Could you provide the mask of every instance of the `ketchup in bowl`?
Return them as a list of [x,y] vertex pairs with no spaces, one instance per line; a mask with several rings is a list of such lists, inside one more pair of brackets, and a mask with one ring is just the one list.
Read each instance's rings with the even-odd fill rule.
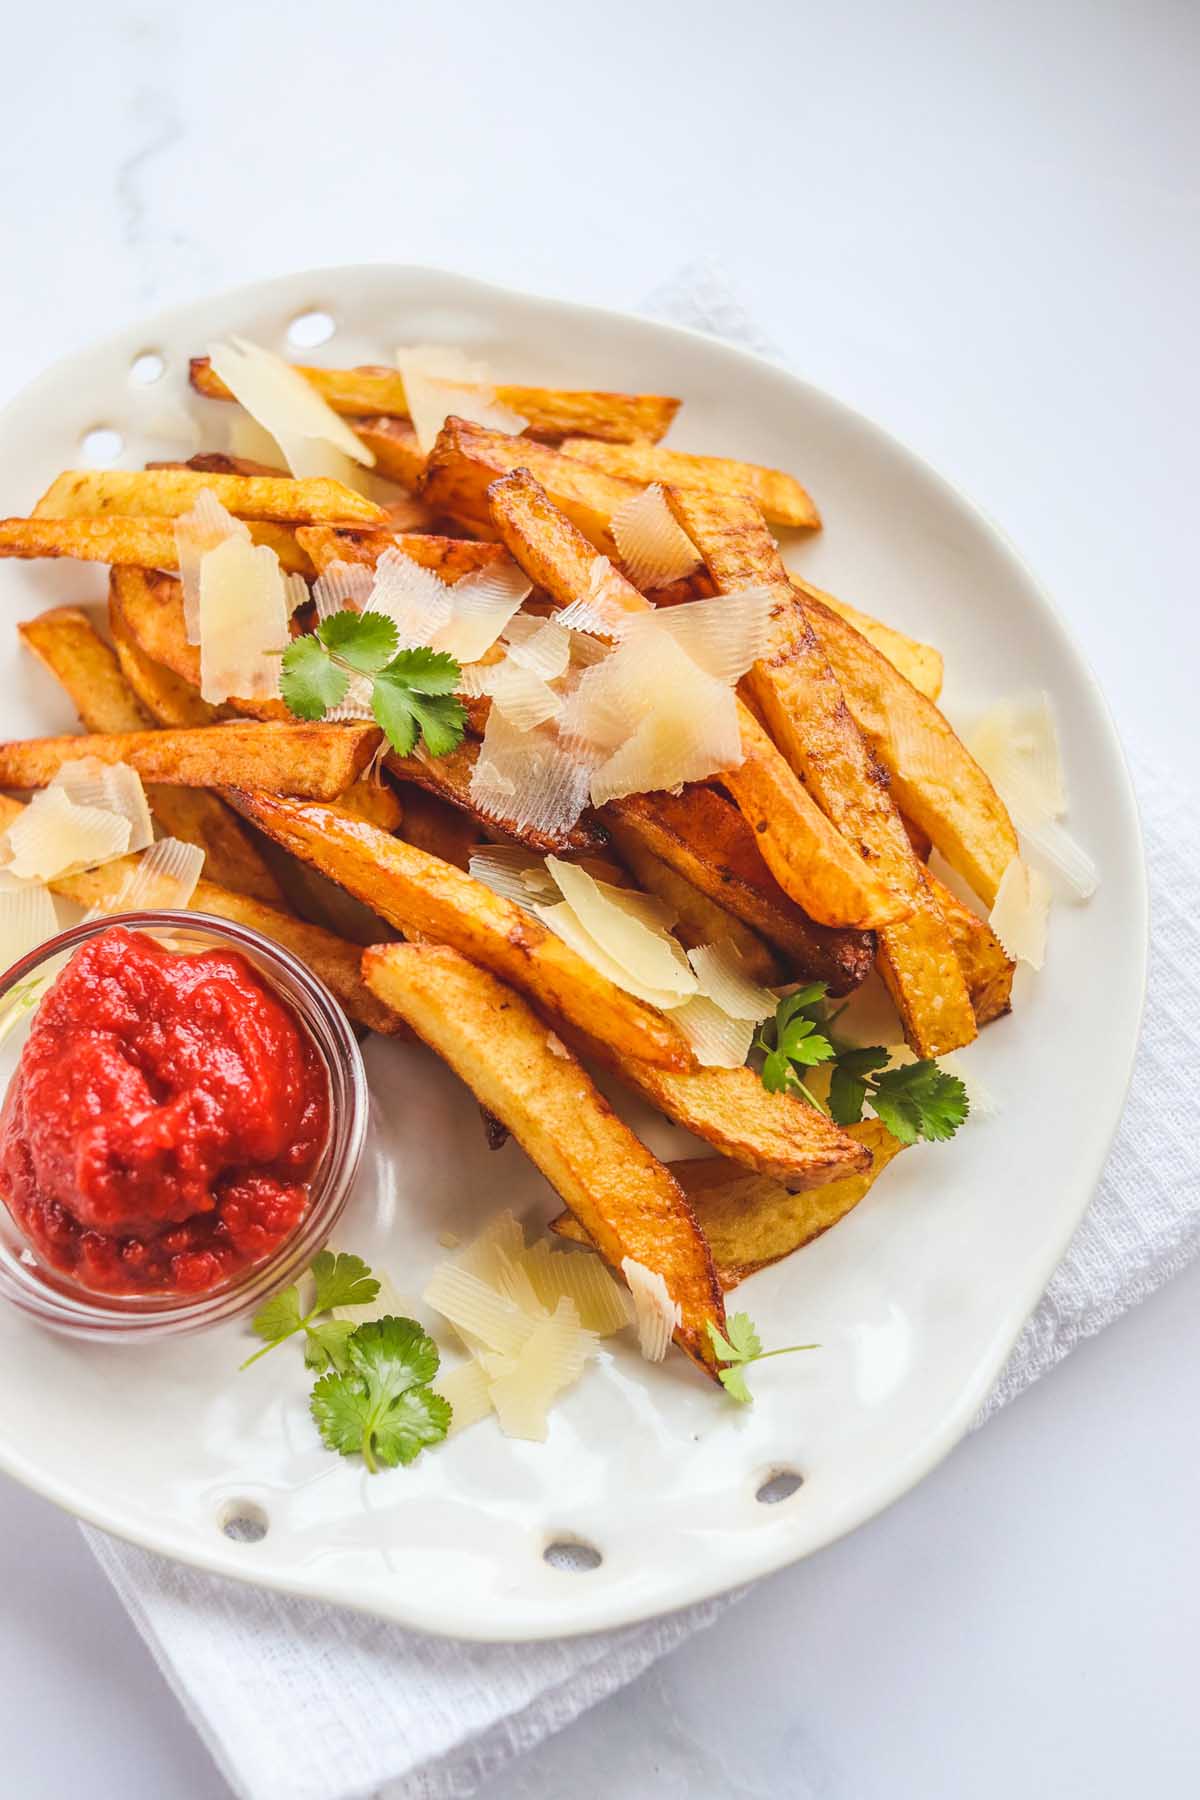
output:
[[288,1004],[239,950],[219,946],[184,955],[139,931],[115,925],[79,945],[38,1006],[0,1114],[0,1196],[32,1249],[51,1267],[89,1290],[110,1293],[204,1295],[271,1257],[302,1225],[311,1203],[310,1183],[330,1133],[330,1091],[327,1070],[308,1032]]

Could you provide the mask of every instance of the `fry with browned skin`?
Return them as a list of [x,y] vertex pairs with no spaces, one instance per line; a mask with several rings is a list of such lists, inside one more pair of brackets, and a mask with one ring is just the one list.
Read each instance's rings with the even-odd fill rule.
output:
[[[29,559],[42,558],[63,558],[155,569],[178,570],[179,562],[173,519],[107,515],[61,519],[11,518],[0,521],[0,557]],[[273,548],[285,572],[312,574],[312,564],[288,528],[267,522],[250,522],[251,541]]]
[[832,594],[803,581],[794,571],[789,571],[792,584],[802,597],[818,601],[838,615],[879,650],[912,685],[930,701],[937,702],[943,685],[944,669],[943,656],[936,648],[913,638]]
[[640,484],[619,480],[547,446],[480,427],[458,418],[448,419],[429,456],[420,491],[427,505],[474,526],[488,530],[494,518],[489,508],[488,489],[499,477],[524,468],[538,481],[556,507],[599,549],[615,558],[618,553],[608,525],[615,510],[642,491]]
[[602,1255],[617,1271],[628,1257],[662,1276],[682,1315],[674,1340],[710,1377],[715,1371],[714,1349],[706,1326],[724,1324],[721,1295],[706,1242],[676,1181],[612,1110],[581,1065],[513,989],[445,945],[399,944],[367,949],[362,957],[366,982],[385,1003],[396,1009],[506,1127],[570,1207]]
[[526,911],[501,898],[457,868],[330,807],[301,804],[264,793],[230,793],[229,797],[241,813],[294,855],[310,863],[403,933],[448,944],[526,992],[532,1000],[626,1056],[641,1056],[668,1069],[688,1069],[692,1058],[685,1042],[665,1016],[617,988]]
[[1019,854],[1017,835],[1004,805],[991,782],[934,703],[920,694],[882,653],[839,614],[811,596],[804,605],[858,727],[889,774],[895,804],[927,834],[942,855],[990,908],[1008,863]]
[[258,788],[316,799],[335,800],[368,767],[382,735],[374,725],[341,724],[327,725],[238,722],[194,730],[154,730],[34,739],[0,744],[0,787],[26,789],[46,787],[63,763],[87,755],[106,763],[125,762],[147,781],[165,781],[184,786]]
[[382,508],[330,478],[299,480],[288,477],[233,475],[187,469],[66,471],[57,477],[34,508],[34,518],[59,519],[107,515],[130,517],[176,518],[190,511],[201,492],[210,492],[234,517],[283,523],[375,526],[385,522]]
[[382,416],[352,420],[352,429],[359,440],[374,456],[374,473],[415,493],[425,473],[427,460],[412,425],[405,419]]
[[1011,1012],[1011,996],[1015,967],[993,929],[930,871],[927,877],[947,923],[969,992],[977,1023],[981,1027]]
[[396,550],[452,583],[465,576],[510,560],[503,545],[479,542],[430,533],[355,532],[320,526],[297,528],[297,537],[319,574],[338,561],[361,564],[373,568],[385,550]]
[[[770,1177],[758,1175],[722,1158],[698,1158],[672,1162],[668,1166],[687,1194],[710,1247],[722,1289],[727,1292],[751,1274],[793,1253],[833,1226],[861,1201],[881,1172],[903,1147],[876,1118],[846,1127],[847,1134],[871,1152],[871,1168],[818,1188],[792,1193]],[[551,1221],[550,1230],[575,1242],[591,1242],[575,1216],[567,1212]]]
[[560,447],[563,452],[614,476],[644,484],[661,483],[716,492],[750,496],[758,503],[767,521],[774,524],[812,530],[820,529],[820,514],[808,493],[794,477],[778,470],[718,456],[699,455],[647,444],[607,444],[590,437],[565,438]]
[[[79,608],[55,608],[18,627],[24,641],[62,684],[88,732],[139,731],[154,723],[198,725],[210,722],[212,709],[177,683],[182,701],[178,716],[163,721],[128,677],[121,646],[115,655]],[[203,849],[207,875],[222,886],[267,902],[282,903],[282,893],[244,824],[215,796],[200,789],[150,783],[146,791],[151,810],[166,833]]]
[[[574,433],[621,442],[645,439],[656,443],[666,432],[680,405],[680,400],[660,395],[561,390],[518,384],[498,384],[489,389],[498,403],[527,418],[529,431],[539,436],[560,437]],[[295,365],[334,411],[348,416],[378,414],[408,417],[408,406],[400,373],[395,369],[379,366],[335,370]],[[233,400],[233,395],[212,369],[209,357],[191,358],[190,377],[194,389],[212,399]],[[472,393],[471,384],[446,383]]]
[[464,870],[468,868],[471,855],[483,839],[480,827],[472,816],[450,804],[431,791],[406,783],[402,790],[403,821],[399,831],[405,840],[425,852]]
[[[201,665],[199,645],[188,642],[180,581],[160,572],[124,567],[114,569],[110,577],[110,624],[116,640],[132,642],[149,662],[168,671],[199,699]],[[228,713],[287,724],[295,719],[281,700],[248,700],[232,698],[226,704]]]
[[[784,889],[814,917],[829,925],[870,925],[880,918],[892,918],[904,910],[824,816],[747,706],[741,705],[739,721],[743,762],[720,777],[757,834],[762,854]],[[494,482],[488,491],[492,518],[503,539],[530,579],[560,606],[587,593],[595,555],[585,535],[554,502],[526,468]],[[605,602],[635,615],[650,611],[650,602],[614,569],[605,581]]]
[[946,924],[890,797],[886,779],[849,712],[842,691],[780,559],[778,548],[753,501],[669,488],[664,491],[676,519],[694,543],[720,593],[758,583],[774,596],[769,652],[745,676],[743,686],[781,750],[830,819],[904,905],[910,916],[880,928],[879,963],[915,1054],[933,1057],[963,1046],[976,1035],[976,1019]]

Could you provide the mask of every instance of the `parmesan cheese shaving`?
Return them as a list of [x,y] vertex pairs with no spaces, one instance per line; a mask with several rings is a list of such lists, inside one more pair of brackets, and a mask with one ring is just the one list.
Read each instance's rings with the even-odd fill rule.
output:
[[755,1036],[755,1021],[732,1017],[707,996],[698,995],[671,1011],[670,1017],[690,1045],[698,1063],[706,1067],[739,1068],[746,1062]]
[[558,898],[558,889],[546,871],[544,859],[515,846],[485,846],[471,854],[468,872],[495,893],[531,911],[535,902],[554,904]]
[[399,649],[406,649],[431,644],[437,632],[450,623],[453,607],[450,589],[433,570],[427,569],[399,550],[389,548],[380,557],[376,566],[374,584],[363,609],[383,613],[395,623]]
[[279,559],[268,546],[254,546],[248,539],[228,538],[204,555],[200,570],[199,636],[202,698],[215,705],[233,697],[245,700],[276,699],[280,692],[281,651],[289,643],[289,609]]
[[292,474],[298,478],[332,477],[354,486],[354,464],[373,466],[375,457],[298,371],[274,354],[236,336],[228,343],[215,346],[210,352],[212,369],[243,407],[277,443]]
[[569,1298],[575,1303],[582,1326],[600,1338],[610,1335],[630,1324],[631,1306],[627,1294],[615,1281],[597,1254],[587,1251],[553,1251],[545,1240],[539,1240],[523,1252],[523,1262],[537,1299],[548,1312],[553,1310],[560,1298]]
[[461,350],[450,346],[417,345],[398,349],[395,356],[404,386],[409,415],[422,453],[428,456],[447,417],[454,415],[484,427],[517,436],[529,421],[497,403],[484,364],[468,358]]
[[323,620],[343,610],[367,611],[375,583],[375,571],[366,565],[338,560],[331,563],[316,580],[311,591],[319,620]]
[[422,1297],[425,1303],[444,1315],[466,1341],[508,1356],[515,1356],[530,1336],[533,1326],[517,1305],[464,1267],[446,1263],[436,1267]]
[[164,838],[153,844],[141,857],[116,894],[105,902],[95,904],[84,916],[89,920],[117,913],[143,911],[183,911],[189,907],[203,869],[204,853],[198,846],[173,838]]
[[456,1266],[495,1287],[501,1269],[506,1262],[521,1256],[525,1243],[523,1227],[510,1208],[492,1217],[481,1233],[465,1248]]
[[1099,885],[1095,862],[1059,822],[1066,810],[1067,796],[1054,716],[1045,693],[1005,700],[991,709],[977,724],[970,741],[972,752],[992,781],[1009,812],[1021,840],[1023,852],[1076,901],[1088,900]]
[[653,1006],[666,1010],[680,1005],[680,995],[675,988],[658,988],[644,984],[619,960],[610,955],[581,924],[572,907],[566,901],[555,905],[534,904],[533,910],[546,926],[595,969],[625,991]]
[[432,648],[451,654],[461,663],[474,662],[491,648],[531,590],[531,583],[516,564],[511,562],[492,566],[462,578],[450,589],[451,617],[433,636]]
[[572,633],[556,619],[542,619],[534,615],[518,612],[507,624],[502,635],[507,645],[509,659],[547,682],[553,681],[565,674],[571,662]]
[[470,792],[471,806],[515,832],[534,831],[554,839],[564,839],[577,822],[588,799],[589,770],[544,725],[522,733],[497,707],[492,707],[472,776]]
[[689,709],[672,704],[646,717],[627,741],[592,775],[589,792],[594,806],[631,794],[661,790],[677,792],[685,785],[738,766],[743,759],[736,702],[731,691],[716,683],[708,696],[697,694],[697,702],[708,709],[689,718]]
[[643,1358],[652,1362],[664,1361],[674,1333],[682,1321],[682,1309],[672,1298],[662,1273],[651,1271],[633,1258],[627,1257],[620,1264],[632,1297],[639,1343]]
[[630,619],[625,636],[632,645],[648,627],[667,632],[696,665],[710,675],[732,687],[766,651],[772,599],[766,587],[747,587],[726,594],[661,608],[643,618]]
[[700,993],[733,1019],[755,1023],[774,1014],[778,996],[748,976],[740,953],[733,941],[726,939],[717,943],[702,945],[689,950],[687,956],[698,980]]
[[200,571],[204,555],[232,536],[250,542],[248,525],[233,517],[207,488],[198,494],[192,509],[175,520],[174,534],[179,563],[185,630],[188,643],[199,644]]
[[0,970],[6,971],[22,957],[56,935],[59,927],[53,900],[45,886],[40,883],[15,881],[6,878],[0,881]]
[[480,1364],[472,1360],[449,1369],[442,1368],[431,1385],[434,1392],[442,1396],[451,1406],[451,1420],[446,1434],[449,1439],[488,1415],[493,1411],[487,1374]]
[[113,860],[127,852],[131,831],[129,819],[98,808],[75,805],[62,787],[52,786],[37,792],[18,818],[13,821],[3,840],[8,853],[7,867],[12,876],[44,882]]
[[535,1324],[526,1342],[516,1356],[512,1370],[492,1380],[489,1393],[504,1435],[542,1443],[548,1434],[548,1412],[552,1401],[578,1379],[595,1343],[591,1334],[582,1330],[577,1308],[570,1298],[559,1299],[554,1315]]
[[125,852],[139,852],[152,843],[154,834],[149,807],[141,779],[135,770],[123,763],[106,765],[94,757],[86,755],[63,763],[49,784],[50,788],[61,790],[73,804],[79,807],[96,809],[127,821],[130,829]]
[[491,696],[494,708],[498,709],[515,729],[522,733],[530,731],[561,714],[563,700],[550,685],[530,670],[519,666],[506,657],[501,663],[492,666],[480,685],[481,691]]
[[1048,883],[1040,872],[1014,856],[1001,879],[989,922],[1010,958],[1026,962],[1035,969],[1043,967],[1050,895]]
[[655,482],[622,504],[611,514],[610,529],[629,579],[640,589],[664,587],[691,574],[698,567],[699,559],[693,545],[674,518],[665,500],[661,484]]
[[549,855],[544,866],[585,932],[625,972],[627,988],[630,982],[643,994],[654,992],[684,998],[697,992],[698,982],[681,945],[664,929],[619,902],[624,891],[594,879],[582,866]]

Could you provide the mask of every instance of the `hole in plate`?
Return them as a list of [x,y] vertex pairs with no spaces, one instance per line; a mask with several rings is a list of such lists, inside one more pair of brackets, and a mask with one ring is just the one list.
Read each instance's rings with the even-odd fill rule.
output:
[[133,359],[130,369],[130,377],[134,384],[141,386],[149,386],[161,379],[165,371],[165,361],[159,353],[147,350],[140,353]]
[[256,1503],[245,1499],[236,1499],[227,1503],[220,1514],[220,1529],[227,1538],[239,1543],[258,1543],[267,1535],[269,1528],[269,1519],[264,1509]]
[[555,1539],[548,1544],[543,1553],[543,1560],[556,1570],[573,1573],[591,1572],[602,1564],[603,1558],[601,1552],[588,1543],[579,1540]]
[[335,330],[335,323],[330,315],[320,310],[315,309],[299,315],[293,319],[287,329],[287,340],[294,348],[314,348],[329,341]]
[[803,1485],[803,1476],[792,1470],[781,1470],[773,1472],[758,1488],[755,1497],[758,1502],[765,1505],[778,1504],[792,1497]]
[[81,441],[81,447],[88,462],[94,465],[105,465],[113,463],[124,449],[124,441],[120,433],[111,427],[97,426],[86,432]]

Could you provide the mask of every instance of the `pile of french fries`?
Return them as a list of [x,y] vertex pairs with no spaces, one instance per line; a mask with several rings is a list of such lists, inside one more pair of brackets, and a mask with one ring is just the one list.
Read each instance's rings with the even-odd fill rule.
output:
[[[817,507],[791,474],[661,447],[679,402],[665,396],[500,387],[495,397],[530,421],[517,437],[449,416],[430,455],[421,454],[394,368],[301,371],[374,453],[376,474],[396,484],[396,505],[380,505],[331,480],[304,480],[221,453],[139,471],[62,473],[26,517],[0,521],[0,556],[77,558],[111,565],[106,638],[83,609],[59,606],[19,626],[24,642],[65,688],[98,757],[139,771],[161,830],[201,847],[206,864],[193,907],[256,928],[307,961],[363,1029],[422,1038],[456,1071],[552,1182],[569,1209],[555,1229],[593,1245],[615,1269],[628,1256],[661,1273],[682,1314],[676,1342],[709,1375],[716,1369],[707,1325],[722,1325],[724,1290],[816,1237],[856,1205],[899,1146],[877,1119],[843,1130],[793,1094],[768,1092],[754,1070],[699,1067],[670,1017],[622,990],[529,914],[469,875],[470,853],[488,838],[586,860],[593,873],[667,899],[685,947],[731,939],[755,979],[774,986],[815,978],[846,995],[878,968],[914,1054],[929,1058],[958,1049],[1009,1008],[1013,967],[989,925],[928,870],[932,845],[988,908],[1017,842],[1003,803],[937,708],[943,666],[937,651],[788,574],[771,527],[818,530]],[[616,571],[605,596],[634,612],[756,584],[772,595],[769,645],[738,686],[743,762],[704,785],[612,801],[557,842],[475,813],[469,791],[488,701],[472,701],[467,739],[447,758],[380,756],[374,724],[302,724],[278,700],[209,705],[200,695],[199,653],[185,632],[174,524],[207,488],[288,570],[312,578],[339,560],[370,564],[394,547],[450,581],[512,557],[533,584],[534,609],[564,608],[584,594],[598,552]],[[699,574],[647,594],[625,579],[610,524],[617,507],[655,482],[699,555]],[[666,1166],[610,1110],[587,1070],[594,1063],[705,1142],[711,1155]],[[76,735],[0,743],[0,789],[36,790],[81,749]],[[129,874],[129,858],[52,884],[86,906],[113,900]],[[203,357],[192,363],[192,386],[213,400],[232,399]],[[20,800],[1,799],[0,827],[19,815]]]

